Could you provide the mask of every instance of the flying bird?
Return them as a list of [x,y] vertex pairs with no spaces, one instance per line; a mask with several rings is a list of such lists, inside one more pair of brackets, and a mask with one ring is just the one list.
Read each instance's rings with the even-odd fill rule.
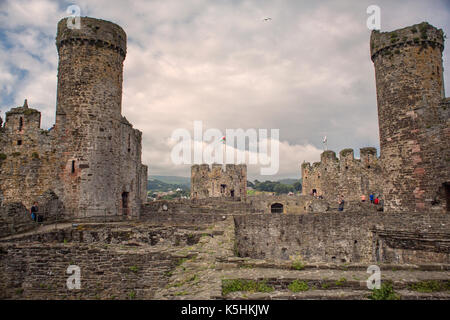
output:
[[268,17],[263,19],[265,21],[273,20],[271,19],[273,18]]

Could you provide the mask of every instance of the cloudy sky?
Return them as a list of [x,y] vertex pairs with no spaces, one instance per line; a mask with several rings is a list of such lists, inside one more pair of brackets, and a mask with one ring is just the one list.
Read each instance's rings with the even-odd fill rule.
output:
[[[128,35],[128,51],[124,67],[123,114],[135,127],[143,132],[143,162],[149,166],[149,174],[189,176],[189,166],[173,164],[170,155],[173,145],[171,134],[177,127],[193,131],[193,121],[202,120],[204,129],[215,128],[222,130],[235,128],[280,129],[280,168],[277,175],[260,177],[259,166],[249,166],[249,178],[275,179],[289,177],[300,178],[300,164],[304,161],[318,161],[323,148],[322,139],[325,134],[328,138],[328,148],[337,151],[349,147],[356,151],[365,146],[379,147],[374,69],[369,54],[370,31],[366,28],[367,6],[375,4],[381,8],[381,30],[387,31],[426,21],[450,34],[450,0],[415,1],[347,0],[340,1],[262,0],[165,0],[101,1],[0,0],[0,104],[1,114],[28,99],[30,106],[42,111],[42,128],[50,128],[55,120],[57,61],[55,39],[57,22],[66,15],[67,6],[75,4],[81,8],[81,15],[105,19],[119,24]],[[444,53],[446,92],[450,92],[450,55],[447,47]]]

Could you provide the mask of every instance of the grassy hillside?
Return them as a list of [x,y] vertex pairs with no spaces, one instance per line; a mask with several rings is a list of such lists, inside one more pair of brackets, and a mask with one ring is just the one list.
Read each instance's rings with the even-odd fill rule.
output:
[[148,191],[157,192],[161,192],[174,191],[178,188],[179,188],[185,191],[189,191],[189,186],[182,184],[167,183],[156,179],[149,179],[147,182],[147,189]]
[[149,180],[158,180],[167,184],[185,185],[190,187],[190,179],[189,177],[171,176],[149,175]]

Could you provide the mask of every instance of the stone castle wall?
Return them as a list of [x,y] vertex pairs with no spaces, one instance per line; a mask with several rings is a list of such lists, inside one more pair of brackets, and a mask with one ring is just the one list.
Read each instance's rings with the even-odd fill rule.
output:
[[57,179],[57,165],[58,161],[59,147],[55,142],[55,135],[53,130],[41,130],[40,125],[41,115],[39,111],[28,107],[26,100],[22,107],[14,108],[7,112],[4,127],[0,129],[0,135],[3,142],[0,146],[0,152],[1,156],[0,165],[0,175],[2,200],[6,203],[11,202],[22,202],[26,207],[30,208],[35,200],[46,191],[54,189]]
[[340,195],[343,195],[346,201],[360,201],[361,195],[366,195],[367,201],[369,198],[369,194],[373,193],[379,195],[383,192],[381,182],[382,178],[381,167],[376,152],[376,148],[362,148],[360,151],[360,159],[355,159],[353,149],[345,149],[340,152],[340,158],[336,159],[336,154],[332,151],[326,151],[321,154],[321,162],[317,162],[312,165],[309,163],[302,163],[302,195],[311,195],[315,189],[318,196],[323,196],[326,200],[334,202],[338,201]]
[[245,164],[238,165],[226,164],[225,169],[219,164],[212,164],[211,168],[208,164],[203,164],[201,165],[193,165],[191,168],[191,199],[220,198],[226,198],[240,200],[245,200],[246,196],[247,180],[247,169]]
[[326,213],[294,215],[244,215],[234,217],[238,252],[240,256],[262,259],[288,259],[293,256],[300,256],[304,262],[373,263],[450,263],[450,234],[448,228],[450,218],[447,214],[429,213],[410,213],[406,214],[363,212]]
[[134,128],[121,114],[123,70],[123,63],[126,53],[126,34],[120,27],[110,22],[91,18],[83,17],[81,21],[81,29],[67,29],[67,19],[59,21],[56,42],[59,56],[56,119],[55,127],[48,131],[40,129],[40,113],[26,105],[7,112],[5,124],[0,133],[1,138],[4,142],[0,147],[0,168],[1,192],[4,202],[22,202],[29,208],[38,196],[49,190],[54,191],[64,204],[66,214],[73,217],[86,217],[100,215],[122,215],[138,217],[141,205],[146,199],[147,167],[141,164],[142,148],[142,133]]
[[381,152],[380,156],[383,169],[383,184],[385,199],[385,207],[387,211],[402,211],[406,212],[428,210],[445,211],[450,178],[449,163],[449,122],[448,113],[445,109],[449,102],[445,102],[442,56],[444,45],[444,36],[443,32],[425,22],[395,31],[382,33],[375,31],[371,34],[371,55],[375,67]]

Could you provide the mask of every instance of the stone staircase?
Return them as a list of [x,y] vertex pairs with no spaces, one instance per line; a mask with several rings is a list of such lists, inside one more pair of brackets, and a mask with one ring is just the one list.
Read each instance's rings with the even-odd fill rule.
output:
[[[304,270],[291,270],[272,268],[252,268],[246,267],[223,274],[222,289],[222,294],[212,298],[219,299],[295,300],[302,299],[327,300],[366,300],[372,295],[372,291],[367,288],[367,280],[370,275],[366,270],[355,269],[357,270],[327,269],[323,265],[322,268],[308,268]],[[434,271],[426,271],[418,269],[402,270],[385,270],[381,267],[381,282],[383,286],[390,284],[393,288],[391,297],[396,299],[421,300],[450,299],[450,275],[448,270]],[[251,288],[251,291],[240,291],[241,288]],[[388,295],[383,297],[388,300]]]

